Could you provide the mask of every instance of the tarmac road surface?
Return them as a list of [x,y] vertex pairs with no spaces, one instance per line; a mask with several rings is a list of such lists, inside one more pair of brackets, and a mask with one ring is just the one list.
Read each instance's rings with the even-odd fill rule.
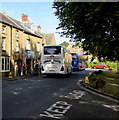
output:
[[88,118],[109,118],[107,119],[115,118],[115,119],[119,118],[119,102],[115,100],[105,97],[103,97],[97,94],[94,94],[85,88],[80,85],[78,87],[77,82],[82,80],[88,73],[93,71],[95,70],[89,69],[85,69],[87,70],[74,72],[73,71],[72,75],[65,76],[61,75],[55,75],[47,77],[42,75],[41,76],[22,79],[21,80],[11,81],[3,83],[2,88],[2,116],[4,119],[7,118],[27,118],[40,119],[44,118],[65,119],[70,119],[81,118],[79,119]]

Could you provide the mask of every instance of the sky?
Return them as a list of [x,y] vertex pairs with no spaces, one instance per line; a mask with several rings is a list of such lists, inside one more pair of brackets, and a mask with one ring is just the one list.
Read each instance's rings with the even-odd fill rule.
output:
[[[44,2],[40,2],[36,0],[36,2],[31,1],[27,2],[29,0],[27,0],[23,2],[24,1],[20,2],[22,1],[14,2],[16,1],[8,2],[10,1],[7,2],[3,0],[0,0],[1,1],[0,4],[1,8],[0,6],[0,12],[6,12],[8,16],[9,16],[17,20],[21,21],[21,18],[22,14],[27,14],[30,21],[34,23],[34,29],[36,30],[38,25],[42,26],[41,27],[41,33],[55,33],[55,35],[56,43],[59,44],[65,41],[68,42],[69,42],[70,38],[60,37],[60,34],[56,32],[62,31],[60,30],[56,30],[57,26],[58,28],[59,20],[58,21],[57,16],[54,15],[54,11],[52,7],[53,2],[51,1],[53,0],[47,0]],[[51,2],[48,2],[49,1]]]

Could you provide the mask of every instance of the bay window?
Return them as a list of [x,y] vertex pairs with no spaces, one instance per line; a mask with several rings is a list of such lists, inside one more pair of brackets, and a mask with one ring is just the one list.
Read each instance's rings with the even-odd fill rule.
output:
[[0,60],[2,65],[0,68],[0,72],[9,72],[10,70],[10,57],[6,56],[0,56]]

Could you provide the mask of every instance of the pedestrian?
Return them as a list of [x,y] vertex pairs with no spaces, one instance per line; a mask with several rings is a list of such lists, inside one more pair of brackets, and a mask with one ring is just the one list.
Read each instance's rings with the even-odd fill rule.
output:
[[15,62],[14,71],[14,76],[17,76],[18,70],[18,66],[17,62]]
[[39,67],[40,67],[38,63],[36,63],[35,66],[35,73],[37,77],[39,73]]
[[27,75],[26,74],[27,67],[25,63],[24,63],[22,67],[23,73],[23,75]]
[[40,62],[39,66],[40,76],[41,74],[41,64]]
[[18,75],[21,76],[21,74],[22,66],[20,62],[18,65]]

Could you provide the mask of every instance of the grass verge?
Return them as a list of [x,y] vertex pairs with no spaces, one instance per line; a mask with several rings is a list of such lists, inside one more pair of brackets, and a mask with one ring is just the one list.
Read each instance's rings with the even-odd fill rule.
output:
[[90,77],[89,78],[90,82],[90,86],[97,89],[102,92],[113,95],[114,96],[119,97],[119,73],[116,72],[118,71],[106,71],[99,74],[95,75],[94,75]]

